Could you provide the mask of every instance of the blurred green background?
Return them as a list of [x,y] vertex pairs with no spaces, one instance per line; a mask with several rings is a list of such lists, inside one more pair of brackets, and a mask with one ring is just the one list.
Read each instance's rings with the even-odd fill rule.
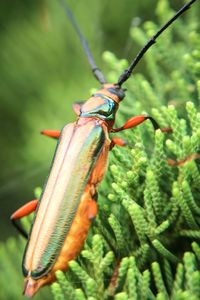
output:
[[[91,88],[98,87],[98,83],[93,77],[77,36],[66,18],[62,7],[59,1],[51,0],[39,0],[35,1],[19,0],[1,0],[0,5],[0,122],[1,129],[0,140],[0,163],[1,167],[0,180],[0,240],[4,239],[11,234],[15,234],[9,220],[9,215],[21,205],[34,198],[33,190],[37,186],[42,185],[47,175],[51,160],[55,147],[55,141],[39,135],[40,129],[61,129],[65,123],[75,120],[75,116],[71,108],[73,101],[87,99]],[[131,59],[139,49],[130,41],[129,30],[132,23],[141,25],[147,19],[155,20],[155,13],[154,9],[157,1],[149,0],[138,1],[126,0],[90,0],[78,1],[68,0],[69,4],[81,29],[89,42],[90,47],[97,63],[106,75],[106,68],[102,60],[102,54],[105,49],[113,52],[120,58]],[[171,1],[173,7],[177,9],[184,2],[178,1]],[[137,69],[142,69],[142,63]]]

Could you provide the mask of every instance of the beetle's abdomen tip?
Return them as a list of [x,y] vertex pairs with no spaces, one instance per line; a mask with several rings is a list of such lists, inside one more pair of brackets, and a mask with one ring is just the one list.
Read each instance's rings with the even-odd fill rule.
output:
[[29,277],[30,278],[26,278],[25,281],[24,286],[23,295],[29,298],[33,297],[40,287],[40,286],[39,282],[38,282],[33,279]]

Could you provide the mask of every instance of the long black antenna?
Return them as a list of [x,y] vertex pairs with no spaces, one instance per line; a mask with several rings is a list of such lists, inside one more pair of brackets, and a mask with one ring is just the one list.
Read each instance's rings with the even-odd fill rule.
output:
[[133,70],[143,56],[151,46],[155,43],[157,38],[161,35],[162,32],[166,29],[182,14],[188,9],[190,8],[190,6],[197,0],[191,0],[191,1],[185,4],[170,20],[166,23],[164,25],[155,35],[151,37],[145,45],[138,53],[127,69],[121,74],[118,80],[117,85],[121,86],[131,75]]
[[90,65],[95,76],[98,81],[102,84],[106,83],[106,81],[103,74],[100,69],[99,69],[95,63],[94,59],[90,50],[88,44],[81,31],[70,9],[64,0],[60,0],[62,5],[63,5],[65,12],[72,25],[79,37],[81,43],[84,49],[86,55],[88,59]]

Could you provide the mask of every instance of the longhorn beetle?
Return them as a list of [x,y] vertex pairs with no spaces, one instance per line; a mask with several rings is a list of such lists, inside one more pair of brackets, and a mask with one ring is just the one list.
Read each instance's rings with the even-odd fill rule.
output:
[[[130,118],[124,125],[118,128],[114,128],[115,116],[120,103],[125,96],[125,90],[122,86],[131,75],[135,67],[147,51],[166,28],[168,27],[197,0],[192,0],[185,4],[146,44],[139,52],[127,68],[119,77],[116,83],[107,83],[103,74],[96,65],[87,43],[70,10],[63,0],[61,0],[64,9],[81,42],[93,73],[102,87],[83,104],[75,103],[73,108],[78,117],[76,122],[65,125],[62,131],[43,130],[42,134],[59,139],[54,156],[49,176],[44,186],[40,199],[31,201],[16,211],[11,217],[12,222],[22,235],[28,239],[23,258],[23,273],[25,278],[24,289],[24,294],[29,297],[33,296],[40,287],[55,281],[55,271],[60,270],[66,271],[69,261],[77,257],[86,238],[92,219],[97,215],[97,187],[105,174],[109,150],[116,144],[120,146],[124,146],[124,141],[118,138],[109,139],[109,133],[122,131],[136,126],[149,119],[155,129],[159,128],[157,122],[150,116],[141,115]],[[36,210],[29,236],[17,220],[29,214]]]

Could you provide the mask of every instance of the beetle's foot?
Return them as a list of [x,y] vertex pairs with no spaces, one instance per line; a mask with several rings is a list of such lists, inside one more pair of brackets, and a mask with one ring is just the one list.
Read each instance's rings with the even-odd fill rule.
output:
[[169,127],[163,127],[165,128],[160,128],[161,131],[165,133],[173,133],[173,129]]
[[113,137],[111,141],[110,148],[111,151],[112,149],[115,145],[121,146],[122,147],[127,145],[128,143],[128,142],[122,139],[117,137]]

